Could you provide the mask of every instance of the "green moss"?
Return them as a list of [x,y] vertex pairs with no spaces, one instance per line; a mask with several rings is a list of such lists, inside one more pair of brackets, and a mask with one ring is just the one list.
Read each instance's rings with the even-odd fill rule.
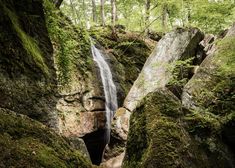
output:
[[[180,167],[184,168],[193,167],[191,168],[210,167],[229,167],[228,162],[232,160],[232,154],[227,149],[219,137],[223,127],[221,118],[209,112],[203,112],[190,111],[181,107],[181,102],[169,91],[165,89],[161,89],[149,94],[146,97],[141,103],[142,105],[134,111],[131,117],[126,152],[126,156],[124,160],[124,168],[128,168],[137,167],[141,168],[163,167],[176,168]],[[232,121],[232,115],[225,122]]]
[[169,91],[165,90],[160,90],[155,93],[151,93],[143,100],[142,105],[132,114],[131,118],[130,127],[130,131],[128,137],[124,167],[141,167],[153,167],[157,165],[160,167],[180,167],[184,166],[184,153],[187,147],[187,134],[185,134],[183,127],[179,123],[179,116],[182,115],[180,102]]
[[10,111],[2,109],[0,109],[0,146],[1,152],[0,161],[0,165],[3,165],[7,167],[46,167],[50,168],[65,167],[79,167],[84,168],[91,167],[90,163],[81,155],[81,153],[72,149],[67,141],[44,126],[38,122],[21,115],[17,115]]
[[42,71],[45,75],[49,76],[49,71],[47,66],[44,61],[42,54],[38,46],[36,41],[31,37],[24,32],[20,26],[20,24],[18,18],[13,11],[12,11],[5,6],[6,5],[0,4],[2,5],[4,10],[10,19],[14,28],[17,33],[17,34],[21,41],[24,48],[32,58],[36,64]]
[[192,80],[187,84],[192,88],[190,91],[193,96],[193,100],[202,112],[205,111],[210,112],[219,116],[225,116],[229,114],[235,110],[235,106],[233,102],[235,101],[235,58],[235,46],[234,48],[235,38],[233,37],[226,37],[222,39],[215,44],[216,50],[214,54],[207,57],[200,68],[199,71]]
[[59,85],[65,85],[69,83],[72,79],[74,74],[76,74],[78,69],[81,76],[87,77],[86,75],[88,71],[91,71],[92,61],[89,36],[85,29],[74,26],[70,20],[66,17],[57,9],[54,6],[50,1],[44,0],[44,6],[45,10],[46,22],[50,38],[53,43],[55,60],[57,68],[58,75]]
[[206,137],[213,135],[215,135],[219,133],[221,126],[221,124],[218,116],[214,115],[213,113],[205,112],[200,112],[192,111],[192,112],[185,116],[184,119],[186,123],[187,121],[187,129],[190,134],[199,136],[203,138]]

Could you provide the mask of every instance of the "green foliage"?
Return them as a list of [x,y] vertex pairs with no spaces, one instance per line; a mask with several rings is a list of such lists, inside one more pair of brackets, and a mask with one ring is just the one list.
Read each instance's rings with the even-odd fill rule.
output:
[[171,81],[170,79],[169,85],[176,85],[182,87],[186,84],[189,79],[189,74],[190,68],[191,70],[194,66],[192,65],[193,57],[191,58],[189,58],[185,60],[178,60],[176,61],[172,64],[171,64],[167,67],[170,72],[172,72],[172,76],[173,74]]
[[190,24],[194,26],[196,26],[200,28],[207,33],[213,33],[217,34],[221,31],[229,26],[234,20],[234,11],[235,3],[231,1],[228,0],[215,2],[216,1],[205,1],[195,0],[191,2],[191,8],[192,12],[191,13]]
[[[230,0],[202,0],[166,0],[150,0],[150,20],[147,22],[151,23],[150,30],[164,32],[169,31],[173,28],[179,26],[194,26],[198,27],[207,33],[213,33],[217,34],[221,31],[228,27],[234,21],[235,15],[235,2]],[[120,0],[116,2],[117,6],[117,18],[116,24],[120,24],[125,26],[128,30],[137,31],[144,31],[146,28],[145,22],[146,14],[146,1],[134,0],[131,1],[127,0]],[[65,1],[61,8],[76,24],[83,25],[83,27],[88,27],[98,25],[92,22],[92,5],[91,1],[75,1],[71,0],[72,4]],[[111,23],[111,4],[107,2],[105,4],[105,11],[107,25]],[[99,23],[101,23],[100,10],[100,4],[97,0],[96,7],[96,14],[98,17]],[[165,25],[162,25],[165,19]]]
[[2,4],[4,10],[10,19],[14,28],[17,33],[17,34],[21,41],[24,48],[27,52],[30,57],[29,59],[33,59],[33,60],[38,67],[39,68],[41,69],[43,73],[47,76],[49,76],[49,71],[47,66],[44,61],[44,59],[42,55],[41,51],[38,46],[36,40],[35,40],[24,32],[21,27],[17,15],[16,17],[15,13]]
[[92,62],[91,59],[90,42],[88,33],[84,29],[74,26],[69,19],[62,14],[59,10],[55,9],[54,5],[50,2],[48,0],[44,0],[44,4],[46,15],[46,21],[50,37],[53,43],[54,48],[55,60],[58,70],[58,77],[60,85],[64,85],[68,84],[71,79],[73,74],[76,72],[76,68],[78,68],[82,75],[86,75],[87,70],[89,70]]

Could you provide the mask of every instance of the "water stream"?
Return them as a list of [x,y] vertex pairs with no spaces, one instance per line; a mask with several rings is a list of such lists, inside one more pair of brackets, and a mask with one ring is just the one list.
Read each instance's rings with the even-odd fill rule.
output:
[[112,119],[114,115],[114,113],[117,109],[118,107],[117,98],[117,94],[116,87],[114,83],[111,70],[104,56],[100,50],[95,47],[95,45],[91,44],[91,48],[94,61],[96,62],[99,68],[100,74],[102,80],[103,90],[104,88],[105,102],[106,120],[106,127],[108,131],[106,136],[108,144],[110,140],[110,132]]

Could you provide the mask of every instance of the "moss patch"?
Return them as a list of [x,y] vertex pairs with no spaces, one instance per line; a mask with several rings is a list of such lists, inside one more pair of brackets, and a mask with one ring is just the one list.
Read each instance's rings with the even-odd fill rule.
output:
[[1,148],[0,165],[7,167],[46,167],[50,168],[65,167],[79,167],[84,168],[91,167],[90,163],[80,154],[80,152],[76,151],[71,148],[66,140],[49,130],[49,129],[38,122],[21,115],[17,115],[11,111],[0,109],[0,150]]
[[59,85],[64,85],[68,84],[73,76],[79,71],[81,76],[87,77],[88,71],[91,71],[92,59],[90,45],[90,41],[89,36],[85,29],[79,27],[75,27],[72,22],[57,9],[54,6],[50,1],[44,0],[44,4],[46,18],[46,22],[49,34],[53,44],[55,60],[57,68],[58,75]]
[[173,94],[166,90],[160,90],[155,93],[151,93],[144,99],[142,103],[144,105],[140,107],[132,114],[130,126],[130,131],[128,137],[126,156],[124,164],[124,167],[153,167],[157,165],[160,167],[183,167],[188,164],[184,160],[184,153],[187,149],[189,138],[180,124],[179,120],[179,116],[182,115],[180,102],[175,98]]
[[17,33],[17,34],[21,41],[23,46],[28,53],[28,55],[32,57],[31,59],[33,59],[36,64],[42,71],[43,72],[48,76],[49,75],[49,71],[47,66],[44,61],[42,54],[35,40],[24,32],[21,27],[19,23],[18,18],[15,14],[14,12],[9,9],[3,4],[0,5],[2,5],[4,10],[10,19],[14,28]]

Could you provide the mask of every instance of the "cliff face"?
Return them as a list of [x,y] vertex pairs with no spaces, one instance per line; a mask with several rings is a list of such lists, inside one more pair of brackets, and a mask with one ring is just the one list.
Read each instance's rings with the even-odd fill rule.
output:
[[56,79],[52,53],[53,53],[52,45],[48,36],[43,9],[41,0],[33,3],[30,1],[6,1],[2,0],[0,5],[1,11],[1,18],[0,20],[1,24],[0,28],[1,34],[0,38],[1,42],[0,50],[0,90],[1,94],[0,101],[1,107],[9,109],[19,113],[27,115],[48,125],[57,126],[55,109],[56,99],[54,96],[56,91]]

